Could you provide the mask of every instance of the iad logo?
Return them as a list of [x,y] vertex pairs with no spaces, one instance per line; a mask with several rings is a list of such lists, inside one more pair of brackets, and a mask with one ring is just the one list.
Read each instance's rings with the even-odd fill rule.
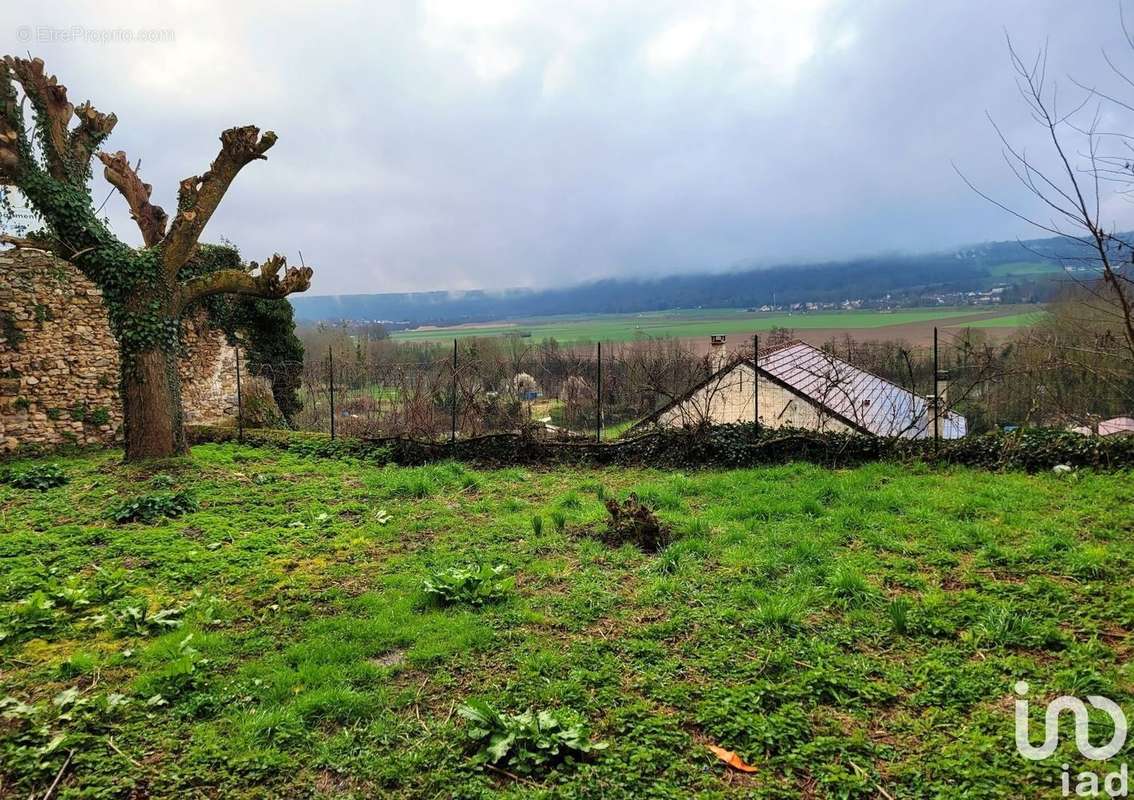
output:
[[[1041,760],[1052,756],[1057,748],[1059,737],[1058,723],[1060,714],[1065,711],[1071,711],[1074,717],[1076,747],[1085,758],[1098,761],[1107,760],[1118,754],[1125,743],[1127,734],[1127,721],[1123,711],[1115,702],[1095,694],[1087,697],[1087,702],[1095,708],[1104,711],[1111,717],[1115,729],[1111,740],[1102,747],[1093,747],[1088,739],[1089,723],[1089,714],[1085,704],[1076,697],[1063,695],[1048,703],[1045,716],[1045,734],[1043,744],[1037,748],[1030,742],[1029,703],[1026,699],[1016,699],[1015,704],[1015,735],[1017,751],[1025,758],[1032,760]],[[1020,681],[1015,686],[1016,693],[1023,697],[1029,692],[1028,682]]]
[[[1029,702],[1025,699],[1030,687],[1024,680],[1015,684],[1015,691],[1021,697],[1015,700],[1015,742],[1019,754],[1028,760],[1042,760],[1054,754],[1059,742],[1059,716],[1065,711],[1070,711],[1074,718],[1074,735],[1077,749],[1085,758],[1096,761],[1105,761],[1117,755],[1125,744],[1128,730],[1126,717],[1120,706],[1109,699],[1098,695],[1090,695],[1086,698],[1089,705],[1106,713],[1114,724],[1114,732],[1110,740],[1101,747],[1094,747],[1089,740],[1089,713],[1086,705],[1077,697],[1062,695],[1049,702],[1046,709],[1043,743],[1038,747],[1031,744],[1029,713]],[[1109,797],[1128,797],[1128,766],[1123,762],[1117,771],[1102,776],[1093,772],[1081,772],[1076,776],[1075,795],[1083,797],[1099,796],[1104,789]],[[1071,796],[1071,777],[1068,764],[1062,766],[1062,787],[1064,796]]]

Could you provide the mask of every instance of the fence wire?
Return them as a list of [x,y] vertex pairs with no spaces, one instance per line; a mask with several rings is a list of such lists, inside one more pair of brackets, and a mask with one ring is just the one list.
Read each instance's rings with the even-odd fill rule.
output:
[[[241,415],[249,425],[264,424],[256,414],[260,399],[272,393],[292,428],[358,437],[405,436],[433,440],[526,430],[535,435],[565,439],[617,438],[669,405],[683,410],[667,424],[751,421],[759,403],[762,425],[787,425],[792,417],[767,418],[766,405],[757,400],[749,372],[728,368],[751,360],[756,345],[755,336],[729,342],[728,354],[674,340],[646,340],[597,346],[566,346],[548,343],[504,347],[486,340],[464,339],[445,347],[406,345],[385,341],[365,349],[344,347],[310,354],[303,363],[245,366]],[[941,396],[941,412],[970,415],[979,426],[991,425],[988,411],[1010,386],[1001,354],[993,345],[943,336],[937,349],[889,342],[828,341],[822,348],[830,363],[848,363],[897,386],[931,410],[934,396]],[[711,399],[702,406],[688,398],[708,381],[714,392],[733,397],[725,412]],[[839,390],[827,374],[814,375],[829,386],[811,391],[813,397]],[[761,357],[787,343],[772,339],[759,342]]]

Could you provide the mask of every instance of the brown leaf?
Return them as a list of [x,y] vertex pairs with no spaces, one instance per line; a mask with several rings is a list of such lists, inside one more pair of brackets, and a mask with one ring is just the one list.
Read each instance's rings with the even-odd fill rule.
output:
[[706,745],[711,752],[719,759],[732,768],[745,773],[753,773],[758,771],[756,767],[750,765],[743,761],[735,752],[713,745]]

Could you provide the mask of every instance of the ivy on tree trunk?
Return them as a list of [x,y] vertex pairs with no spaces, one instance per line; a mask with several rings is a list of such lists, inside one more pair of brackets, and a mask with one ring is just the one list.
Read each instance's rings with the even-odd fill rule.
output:
[[[301,382],[304,353],[304,346],[296,334],[293,308],[286,299],[269,299],[252,296],[216,295],[206,299],[203,303],[209,325],[224,332],[229,344],[241,348],[246,374],[264,377],[269,381],[277,405],[288,422],[303,408],[298,393]],[[237,248],[227,243],[223,245],[203,245],[196,262],[204,272],[237,267],[242,263]]]
[[[225,294],[277,299],[309,288],[312,271],[309,267],[290,268],[278,253],[264,262],[214,269],[209,246],[198,243],[203,230],[239,171],[251,161],[263,159],[278,137],[270,130],[262,135],[256,126],[234,127],[221,133],[221,149],[207,171],[181,180],[174,218],[150,201],[152,186],[144,183],[123,152],[96,152],[118,122],[114,114],[100,114],[88,101],[76,108],[67,100],[67,89],[44,71],[43,60],[6,56],[0,64],[0,183],[17,186],[46,225],[46,232],[29,239],[0,238],[1,243],[46,249],[72,263],[102,291],[112,330],[120,345],[126,457],[130,460],[186,453],[176,355],[184,312],[209,298]],[[107,180],[122,194],[142,235],[143,247],[134,249],[114,236],[96,213],[89,185],[92,158],[97,154]],[[33,119],[29,129],[17,86],[31,108]]]

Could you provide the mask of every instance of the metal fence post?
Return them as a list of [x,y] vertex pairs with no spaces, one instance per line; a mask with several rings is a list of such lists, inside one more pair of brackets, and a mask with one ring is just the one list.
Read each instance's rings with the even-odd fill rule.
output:
[[450,442],[455,443],[457,425],[457,381],[458,359],[458,341],[454,337],[453,344],[451,387],[451,433]]
[[753,386],[754,408],[754,429],[757,434],[759,433],[759,383],[758,364],[759,348],[758,344],[759,340],[758,334],[754,334],[753,339],[754,352],[753,365]]
[[940,420],[941,407],[939,389],[939,375],[938,329],[935,325],[933,333],[933,420],[934,428],[933,433],[934,437],[935,449],[939,446],[941,429]]
[[334,379],[333,350],[329,345],[328,350],[328,357],[329,393],[330,415],[330,435],[332,440],[336,438],[335,410],[335,394]]
[[238,442],[243,443],[243,439],[244,427],[243,422],[242,399],[241,372],[239,342],[235,347],[236,385],[237,416],[238,438]]
[[596,394],[596,441],[601,443],[603,430],[602,380],[602,345],[600,341],[597,344],[597,371]]

